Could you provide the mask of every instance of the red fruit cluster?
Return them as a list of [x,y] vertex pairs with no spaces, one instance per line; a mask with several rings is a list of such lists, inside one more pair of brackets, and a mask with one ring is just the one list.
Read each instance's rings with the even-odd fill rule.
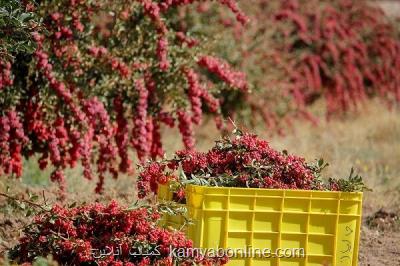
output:
[[225,62],[220,59],[210,56],[205,56],[200,58],[198,62],[199,65],[205,68],[210,72],[223,80],[228,84],[245,92],[248,90],[248,85],[246,79],[246,75],[242,72],[232,70],[230,66]]
[[179,123],[178,127],[181,134],[184,145],[187,150],[191,150],[194,148],[195,144],[193,133],[193,127],[192,120],[188,113],[182,110],[177,111],[178,119],[178,123]]
[[134,119],[134,127],[135,131],[133,135],[135,139],[133,140],[135,144],[134,145],[137,151],[139,159],[142,161],[148,154],[150,150],[149,144],[147,142],[147,127],[146,129],[147,121],[148,95],[149,93],[147,89],[144,84],[144,80],[138,80],[135,84],[137,88],[138,92],[138,104],[136,108],[136,115]]
[[[214,186],[242,187],[263,188],[296,189],[326,189],[318,182],[319,170],[310,164],[307,164],[303,158],[283,152],[279,152],[270,147],[267,141],[259,139],[256,135],[247,133],[243,134],[238,134],[234,139],[226,138],[217,142],[215,146],[207,152],[190,151],[186,150],[177,152],[173,159],[149,163],[139,175],[138,185],[139,197],[143,198],[151,192],[157,193],[158,184],[165,184],[170,181],[176,181],[184,184],[188,179],[192,181],[199,181],[198,184]],[[183,170],[184,176],[175,173],[178,168]]]
[[0,171],[2,168],[5,174],[9,174],[13,173],[17,176],[21,176],[22,172],[22,148],[28,143],[28,139],[24,132],[22,123],[21,123],[20,119],[15,111],[8,111],[5,115],[0,117]]
[[158,188],[158,184],[166,184],[171,177],[167,177],[165,171],[167,168],[165,164],[154,162],[150,162],[140,174],[137,182],[138,192],[139,198],[143,198],[148,195],[149,191],[157,192]]
[[[96,98],[86,100],[83,104],[83,108],[87,117],[89,122],[90,128],[94,130],[94,135],[92,141],[96,141],[98,145],[98,158],[96,162],[97,167],[97,171],[99,174],[99,181],[96,188],[96,192],[99,193],[102,191],[104,183],[104,173],[109,172],[117,176],[117,169],[114,168],[114,163],[117,153],[117,149],[113,141],[115,134],[114,126],[111,122],[108,114],[104,107],[103,103]],[[87,173],[90,169],[86,168]]]
[[128,122],[124,114],[124,108],[122,100],[119,96],[114,99],[114,108],[116,115],[116,121],[117,125],[115,138],[118,149],[118,153],[121,160],[119,167],[119,171],[124,172],[122,173],[127,173],[131,171],[131,161],[128,156],[129,140],[129,131]]
[[[21,157],[39,155],[39,165],[42,170],[50,165],[55,169],[50,177],[64,188],[64,172],[66,168],[82,164],[84,177],[91,180],[96,172],[99,179],[95,192],[102,192],[106,174],[117,176],[118,172],[129,173],[132,169],[128,150],[133,147],[141,161],[162,156],[161,124],[173,127],[178,124],[185,146],[191,150],[194,145],[193,123],[200,124],[203,115],[202,100],[213,115],[219,116],[219,98],[212,95],[220,92],[209,90],[210,86],[205,86],[208,75],[203,75],[193,58],[204,55],[200,47],[193,48],[198,42],[187,37],[187,30],[173,28],[176,20],[171,11],[190,4],[195,1],[169,1],[137,0],[127,4],[122,2],[69,0],[44,0],[37,5],[35,11],[43,23],[32,35],[37,48],[31,57],[26,56],[28,62],[19,62],[14,67],[19,71],[14,84],[11,79],[13,66],[9,63],[0,63],[0,99],[0,116],[5,129],[0,138],[1,153],[0,170],[6,173],[21,175]],[[226,63],[214,59],[212,67],[218,74],[218,79],[213,79],[216,85],[227,84],[226,88],[246,88],[240,73],[232,70]],[[244,16],[233,1],[221,1],[222,5],[228,6],[240,21],[244,22]],[[16,129],[7,125],[10,112],[20,121],[18,131],[23,139],[13,136]]]
[[168,41],[166,37],[163,37],[159,39],[157,45],[157,55],[159,62],[159,66],[162,71],[164,71],[168,70],[169,66],[168,55],[167,46],[168,48]]
[[191,105],[192,113],[192,122],[197,125],[201,123],[202,113],[202,104],[201,100],[202,90],[200,86],[199,79],[197,73],[191,69],[185,72],[189,85],[188,94]]
[[11,74],[11,68],[12,66],[10,62],[6,61],[0,61],[0,91],[5,87],[13,85],[13,80]]
[[[206,105],[212,113],[217,113],[220,108],[220,101],[213,96],[207,89],[202,88],[201,93],[201,97]],[[218,118],[222,118],[220,117],[215,117]]]
[[114,201],[107,206],[98,203],[71,208],[64,208],[57,205],[53,206],[50,212],[46,212],[35,217],[34,222],[24,229],[24,236],[19,240],[19,244],[11,251],[11,258],[20,263],[31,263],[36,257],[41,256],[45,257],[51,254],[55,261],[63,265],[84,265],[123,266],[168,265],[212,265],[222,265],[226,263],[226,258],[206,258],[187,251],[188,257],[177,258],[172,255],[171,249],[180,249],[187,250],[192,247],[192,241],[185,238],[182,232],[164,228],[158,226],[161,215],[156,208],[146,208],[128,209]]

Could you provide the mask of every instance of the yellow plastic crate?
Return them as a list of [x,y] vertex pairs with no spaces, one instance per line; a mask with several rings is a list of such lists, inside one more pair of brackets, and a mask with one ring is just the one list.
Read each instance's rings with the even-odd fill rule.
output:
[[[279,248],[304,248],[304,257],[281,258],[277,256],[269,258],[259,256],[230,258],[229,265],[257,266],[261,265],[282,266],[306,266],[322,265],[357,266],[362,204],[362,192],[351,193],[343,192],[292,190],[207,187],[191,185],[187,187],[186,192],[188,214],[194,224],[189,226],[186,233],[194,242],[194,247],[205,248],[222,248],[243,249],[247,247],[253,250],[268,248],[273,252]],[[182,225],[184,220],[182,217],[165,217],[165,223],[172,226],[178,227]],[[170,200],[172,196],[168,186],[160,186],[159,193],[159,199]]]

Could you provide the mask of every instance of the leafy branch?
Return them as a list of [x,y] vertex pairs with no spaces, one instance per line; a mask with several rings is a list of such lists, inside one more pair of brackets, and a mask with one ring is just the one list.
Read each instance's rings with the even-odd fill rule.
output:
[[[44,205],[37,202],[39,198],[39,196],[35,194],[28,193],[28,199],[19,197],[15,195],[11,195],[7,193],[9,193],[9,189],[8,188],[6,193],[2,192],[0,192],[0,197],[6,198],[7,200],[6,206],[5,206],[8,211],[10,206],[14,211],[21,211],[25,213],[25,216],[30,216],[39,212],[49,212],[50,210],[46,203],[46,199],[43,191],[42,197],[43,196]],[[2,209],[3,209],[4,212],[4,206]]]
[[351,168],[350,174],[348,178],[349,179],[340,179],[338,180],[330,178],[328,182],[339,185],[338,186],[340,191],[347,192],[357,192],[368,191],[373,191],[365,185],[363,180],[361,176],[357,174],[355,174],[354,168]]

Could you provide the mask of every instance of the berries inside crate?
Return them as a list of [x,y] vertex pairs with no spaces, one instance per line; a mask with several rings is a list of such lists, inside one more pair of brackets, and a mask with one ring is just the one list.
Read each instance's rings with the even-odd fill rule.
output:
[[[209,187],[189,185],[186,189],[186,206],[188,210],[188,215],[192,220],[193,224],[188,226],[186,233],[194,242],[194,247],[205,248],[227,248],[245,250],[256,250],[268,248],[274,253],[276,249],[304,249],[304,256],[284,257],[273,256],[269,258],[260,256],[235,256],[230,259],[229,265],[258,266],[264,265],[279,266],[294,265],[305,266],[324,265],[357,266],[362,204],[362,192],[341,192],[242,188]],[[166,216],[163,221],[168,225],[178,228],[182,226],[185,220],[181,217]],[[158,195],[159,199],[172,200],[172,195],[168,186],[160,186]]]

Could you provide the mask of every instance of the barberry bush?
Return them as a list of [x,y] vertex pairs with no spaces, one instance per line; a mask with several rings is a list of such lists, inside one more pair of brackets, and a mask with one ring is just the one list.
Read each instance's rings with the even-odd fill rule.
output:
[[[13,25],[22,32],[21,40],[32,46],[28,49],[11,50],[15,43],[12,27],[2,27],[1,34],[9,40],[7,48],[8,57],[2,57],[0,61],[0,174],[21,175],[23,157],[37,157],[41,169],[52,166],[51,180],[58,182],[63,190],[65,186],[64,170],[79,163],[83,165],[83,176],[91,180],[95,174],[99,177],[96,192],[102,192],[105,174],[131,173],[132,161],[128,154],[130,148],[135,149],[141,162],[150,157],[155,158],[163,155],[161,136],[161,126],[178,127],[186,149],[192,149],[195,145],[193,133],[194,126],[201,124],[203,109],[220,118],[220,101],[224,91],[233,90],[244,92],[248,90],[245,74],[235,70],[226,62],[212,55],[201,35],[192,34],[181,26],[180,10],[196,1],[167,0],[107,1],[68,0],[18,1],[8,1],[11,7],[21,13],[23,23]],[[230,10],[242,25],[247,19],[234,0],[219,0],[219,4]],[[2,18],[7,16],[1,9]],[[13,17],[18,12],[9,12]]]
[[367,97],[378,96],[390,104],[400,103],[400,81],[396,71],[400,66],[400,41],[393,27],[380,9],[369,5],[364,1],[356,1],[346,0],[320,4],[312,13],[308,12],[316,5],[299,1],[289,1],[281,6],[279,11],[274,15],[277,23],[287,24],[278,33],[282,39],[280,43],[287,53],[282,53],[275,59],[282,61],[281,65],[284,69],[289,81],[292,85],[290,89],[293,93],[296,102],[300,107],[312,102],[317,98],[321,96],[325,97],[328,117],[344,111],[355,110]]
[[153,193],[157,194],[159,185],[169,185],[174,191],[175,200],[180,201],[184,200],[184,188],[188,184],[207,186],[260,188],[289,189],[316,190],[345,191],[361,191],[366,189],[361,177],[354,174],[353,168],[348,179],[331,179],[324,180],[321,173],[324,168],[328,166],[322,159],[309,164],[304,158],[290,154],[286,151],[279,152],[272,148],[267,142],[250,133],[244,133],[236,129],[232,139],[228,136],[216,142],[215,146],[207,152],[192,151],[188,150],[178,151],[173,158],[150,162],[144,166],[137,182],[139,197],[143,198]]
[[[226,12],[204,3],[198,8],[204,13],[187,12],[187,26],[203,23],[202,31],[217,37],[219,41],[215,43],[215,50],[223,57],[246,72],[249,81],[253,89],[252,95],[244,95],[234,91],[228,95],[222,109],[227,111],[231,108],[246,121],[256,118],[263,120],[269,129],[281,130],[291,125],[293,119],[306,119],[317,124],[317,119],[312,114],[309,107],[319,99],[325,104],[324,112],[328,118],[338,117],[361,110],[367,99],[375,97],[380,99],[391,108],[398,106],[400,99],[400,81],[397,72],[400,67],[400,36],[396,27],[380,8],[365,0],[261,0],[249,1],[243,0],[238,2],[251,20],[245,30]],[[211,17],[214,23],[208,23]]]
[[68,208],[55,205],[48,211],[42,212],[35,217],[33,222],[24,228],[24,234],[19,243],[10,253],[10,258],[17,263],[25,263],[22,265],[29,265],[38,258],[52,256],[53,260],[62,265],[139,266],[152,265],[224,265],[227,261],[226,256],[207,257],[192,250],[192,241],[186,238],[183,232],[158,226],[162,213],[161,208],[153,207],[125,207],[113,200],[108,206],[99,203]]

